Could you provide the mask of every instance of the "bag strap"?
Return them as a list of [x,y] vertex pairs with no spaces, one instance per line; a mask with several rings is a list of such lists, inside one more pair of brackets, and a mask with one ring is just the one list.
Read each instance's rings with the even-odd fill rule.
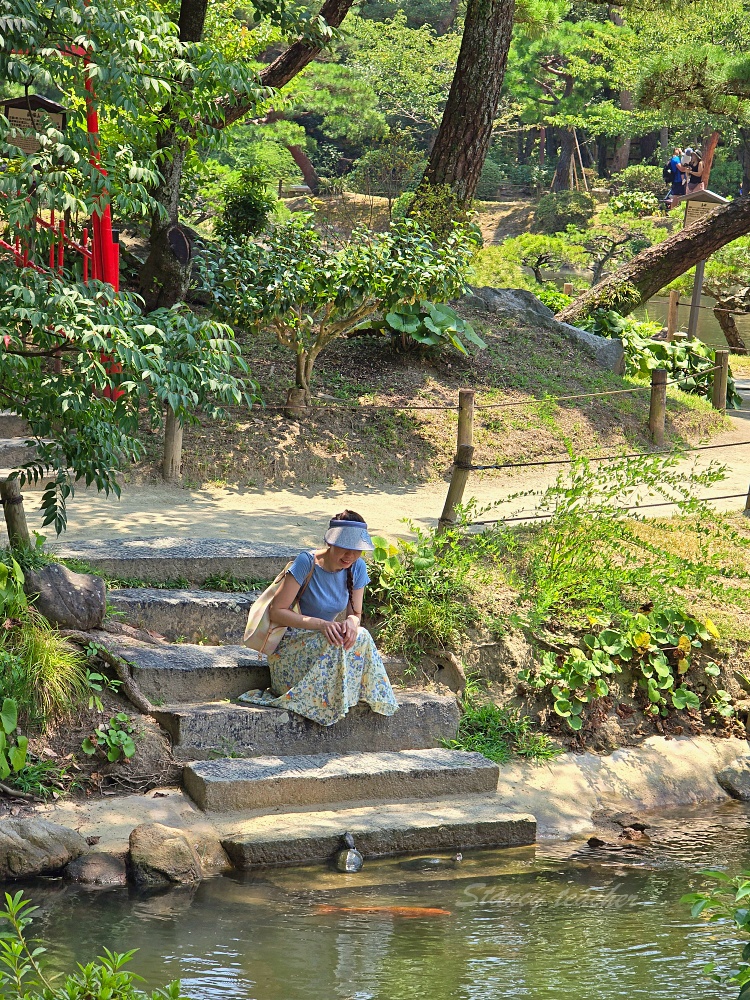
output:
[[314,573],[315,565],[315,554],[312,552],[313,558],[311,567],[295,598],[295,603],[299,601],[310,582]]

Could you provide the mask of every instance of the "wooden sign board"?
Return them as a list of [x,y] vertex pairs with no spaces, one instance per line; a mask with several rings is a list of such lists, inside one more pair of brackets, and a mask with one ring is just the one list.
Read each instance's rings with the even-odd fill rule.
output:
[[685,214],[683,228],[687,228],[703,219],[715,209],[729,203],[727,199],[709,190],[705,189],[687,196],[681,200],[685,202]]
[[716,203],[708,201],[698,200],[691,200],[686,203],[686,208],[683,228],[687,228],[699,221],[719,207]]
[[[24,131],[39,131],[49,122],[62,132],[66,125],[66,109],[58,103],[37,95],[30,95],[26,98],[13,99],[3,102],[1,109],[11,126]],[[14,138],[7,137],[7,142],[28,154],[33,154],[41,148],[39,141],[34,136],[23,136]]]

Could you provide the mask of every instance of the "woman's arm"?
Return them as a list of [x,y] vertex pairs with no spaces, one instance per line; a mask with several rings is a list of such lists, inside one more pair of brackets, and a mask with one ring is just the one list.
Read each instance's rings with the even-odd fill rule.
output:
[[291,610],[291,605],[295,602],[302,585],[288,572],[281,587],[273,599],[269,607],[269,618],[275,624],[307,630],[322,631],[333,645],[341,645],[343,640],[338,623],[326,621],[322,619],[301,614]]
[[344,624],[345,628],[343,646],[347,650],[352,648],[357,637],[357,633],[361,622],[363,603],[364,587],[353,590],[351,598],[347,608],[348,614]]

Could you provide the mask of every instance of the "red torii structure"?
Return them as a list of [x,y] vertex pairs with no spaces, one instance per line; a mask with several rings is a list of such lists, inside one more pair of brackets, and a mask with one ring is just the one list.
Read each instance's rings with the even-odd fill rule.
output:
[[[82,280],[87,285],[89,277],[111,284],[115,292],[119,292],[119,242],[113,230],[110,205],[106,203],[100,213],[94,212],[91,218],[92,239],[89,244],[89,226],[83,227],[80,242],[73,239],[66,231],[65,218],[56,219],[54,210],[50,211],[50,221],[39,215],[34,216],[36,225],[52,233],[49,251],[49,269],[30,259],[30,250],[18,232],[12,244],[0,237],[0,246],[12,253],[18,267],[30,267],[40,273],[55,272],[62,275],[66,246],[82,257]],[[54,115],[64,128],[65,108],[36,94],[27,97],[4,102],[4,112],[12,123],[12,110],[26,111],[29,124],[35,124],[35,116],[44,113]],[[87,130],[91,155],[90,163],[106,178],[107,174],[100,162],[98,114],[93,99],[93,85],[88,75],[84,84],[86,90]],[[62,51],[67,54],[84,59],[84,65],[90,64],[90,57],[84,47],[74,46]],[[110,375],[121,374],[121,366],[112,362],[108,356],[101,355],[107,371]],[[121,389],[107,386],[104,391],[105,396],[116,400],[124,393]]]

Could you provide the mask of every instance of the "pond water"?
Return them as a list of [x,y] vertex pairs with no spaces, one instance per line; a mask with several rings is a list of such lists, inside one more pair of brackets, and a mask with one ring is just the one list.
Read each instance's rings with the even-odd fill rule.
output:
[[[185,993],[197,1000],[232,997],[236,1000],[421,1000],[553,997],[557,1000],[608,1000],[621,997],[672,1000],[678,996],[715,1000],[728,994],[702,978],[701,969],[710,959],[730,968],[737,955],[737,935],[729,926],[693,920],[679,896],[700,884],[699,869],[720,866],[734,873],[750,866],[749,807],[734,802],[653,820],[652,847],[611,852],[578,842],[503,851],[470,852],[459,867],[426,874],[409,870],[402,857],[368,862],[360,875],[341,875],[322,866],[272,869],[211,879],[194,890],[178,889],[150,896],[127,890],[87,890],[41,879],[25,888],[41,910],[33,930],[47,940],[52,964],[61,969],[93,957],[105,946],[121,951],[138,948],[132,967],[153,986],[181,977]],[[449,912],[412,919],[383,913],[352,913],[346,907],[431,907]]]
[[[715,301],[709,297],[701,296],[701,304],[702,308],[699,312],[697,331],[698,338],[708,345],[715,348],[727,348],[726,339],[713,312]],[[634,312],[634,317],[640,320],[648,319],[666,325],[669,299],[661,295],[646,302],[644,306]],[[678,329],[687,331],[689,320],[691,295],[681,295],[678,313]],[[734,315],[737,329],[747,344],[750,344],[750,314]]]

